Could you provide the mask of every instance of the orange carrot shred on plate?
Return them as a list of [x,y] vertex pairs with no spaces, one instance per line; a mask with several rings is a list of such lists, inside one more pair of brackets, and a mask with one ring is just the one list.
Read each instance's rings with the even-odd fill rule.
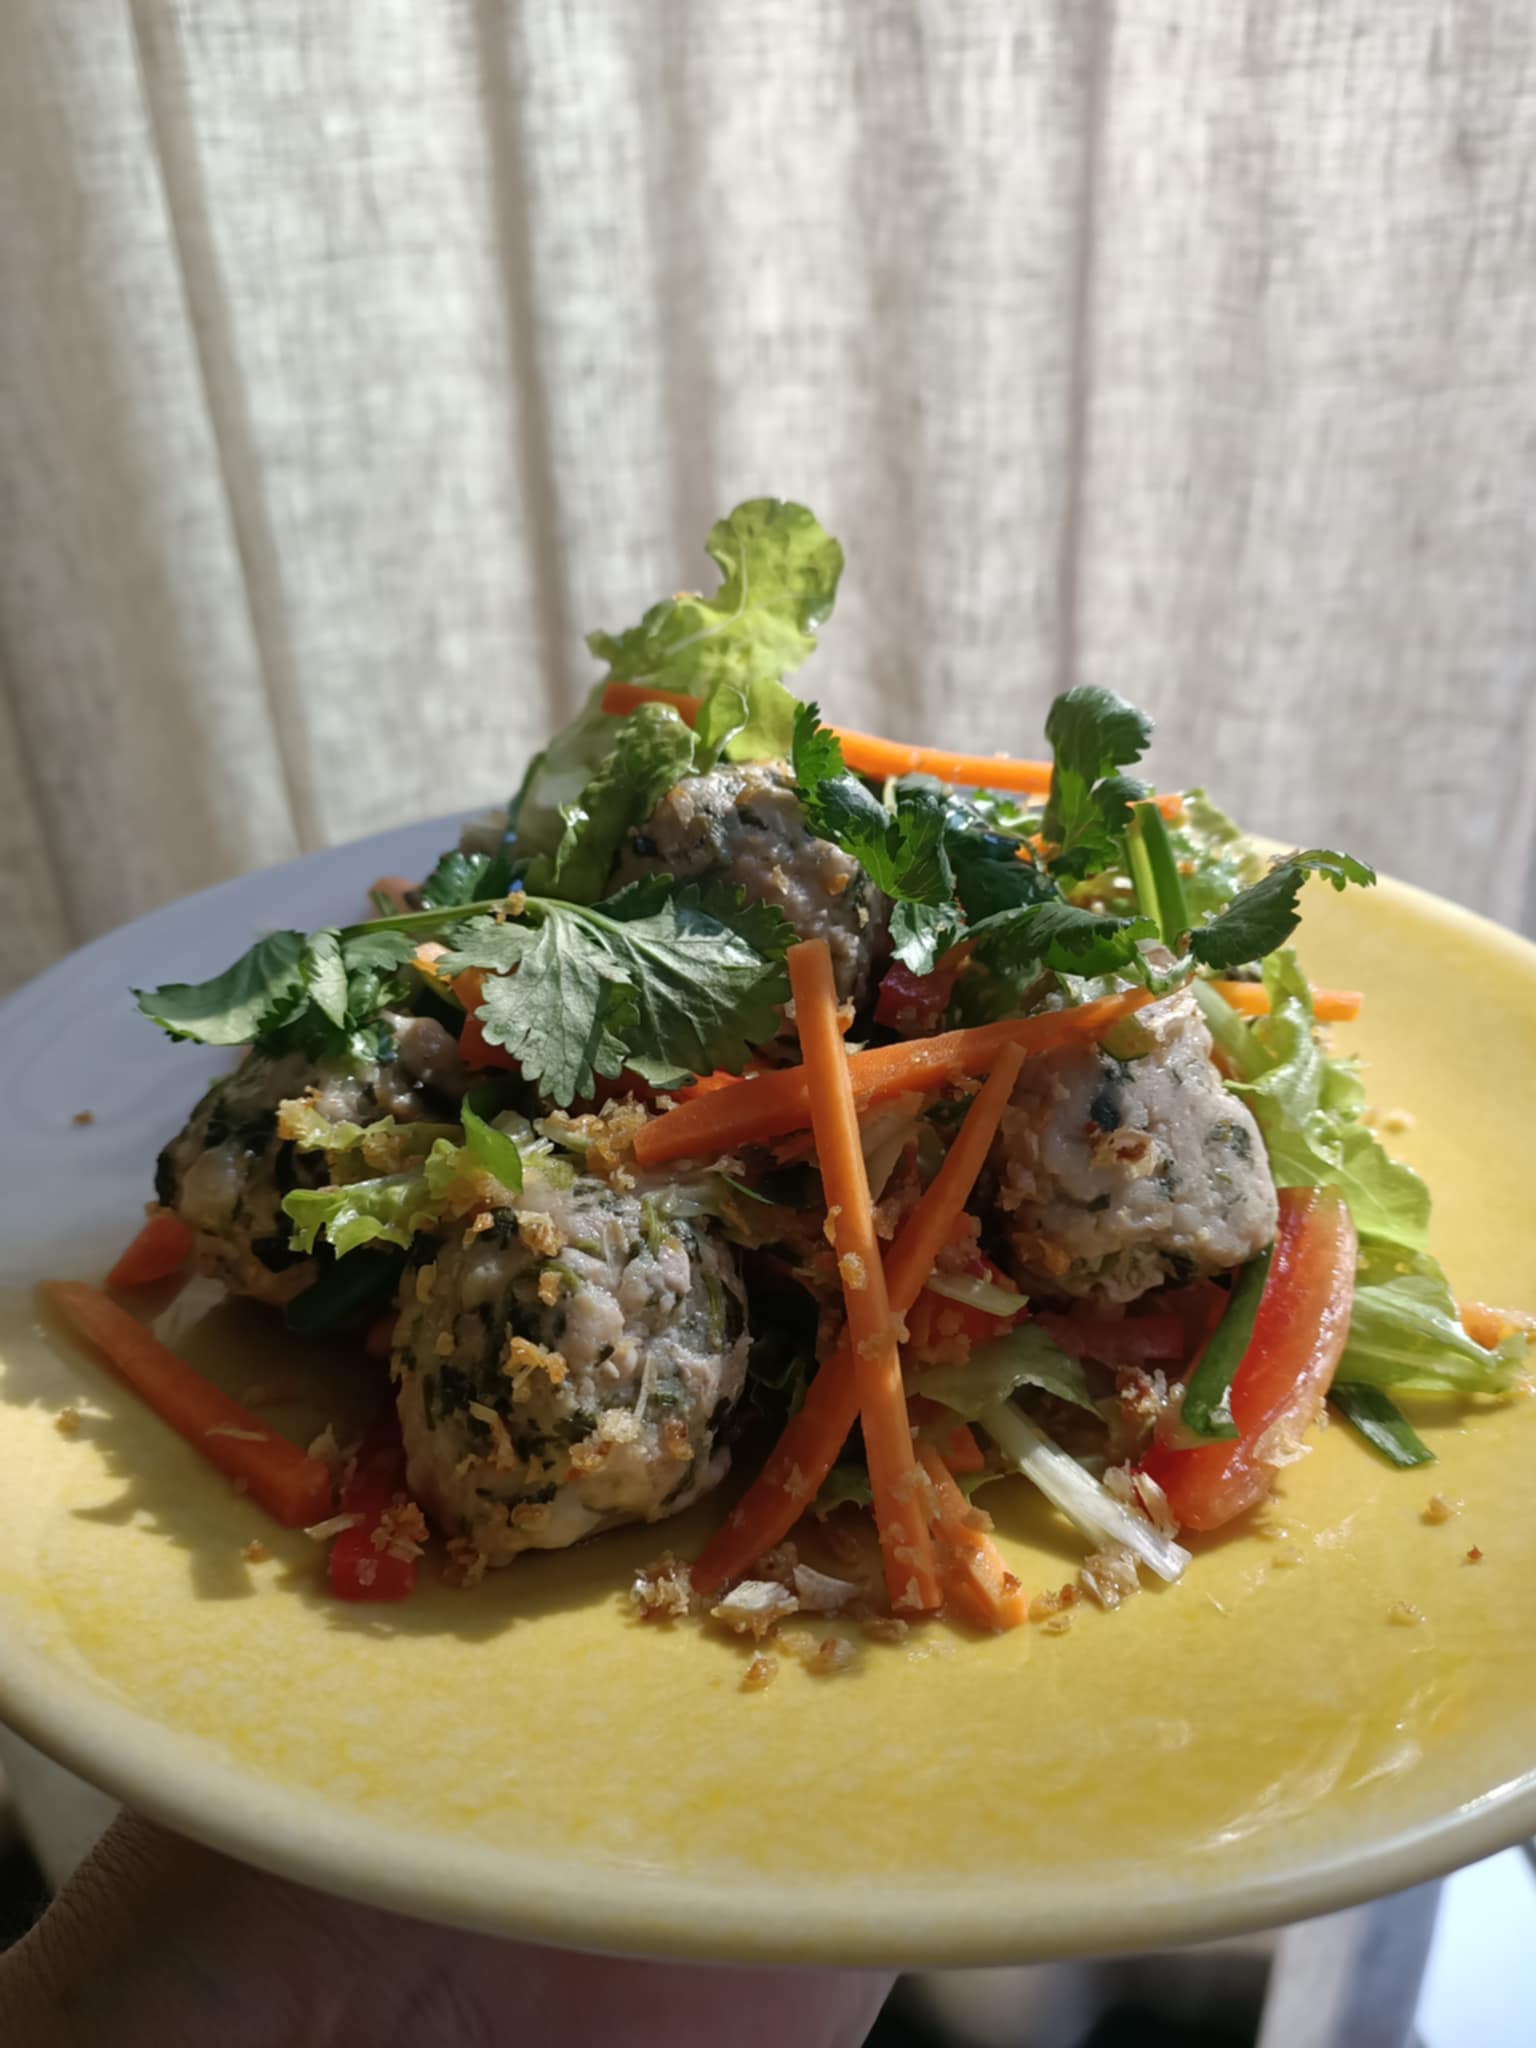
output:
[[909,1612],[933,1611],[941,1601],[932,1543],[921,1500],[898,1349],[860,1139],[856,1104],[838,1021],[838,1003],[829,949],[819,938],[790,947],[787,958],[819,1164],[838,1258],[877,1528],[892,1608]]
[[[986,1072],[1009,1045],[1018,1044],[1028,1056],[1102,1036],[1118,1019],[1156,999],[1151,991],[1137,987],[1081,1006],[959,1030],[846,1054],[848,1073],[860,1110],[899,1093],[937,1089],[958,1076]],[[712,1157],[808,1128],[811,1119],[805,1067],[778,1069],[684,1104],[647,1124],[635,1136],[634,1151],[646,1170],[685,1157]]]
[[171,1209],[157,1208],[150,1213],[140,1230],[106,1275],[107,1286],[116,1287],[137,1287],[165,1280],[181,1269],[192,1249],[192,1234],[180,1217]]
[[1472,1301],[1464,1301],[1457,1304],[1463,1327],[1475,1343],[1488,1350],[1494,1350],[1509,1336],[1521,1332],[1530,1337],[1536,1337],[1536,1316]]
[[[814,1500],[858,1418],[860,1397],[846,1341],[825,1360],[811,1381],[802,1406],[790,1420],[757,1478],[714,1534],[692,1569],[693,1584],[708,1593],[738,1578],[755,1559],[780,1543]],[[1023,1058],[1022,1048],[1005,1048],[968,1110],[937,1174],[911,1212],[885,1257],[884,1268],[890,1312],[903,1317],[911,1309],[964,1208],[989,1151]]]
[[405,878],[397,876],[383,876],[374,881],[368,892],[371,899],[376,903],[381,900],[388,903],[396,914],[408,913],[416,907],[410,900],[410,895],[418,885]]
[[[849,770],[877,780],[919,773],[958,786],[1028,795],[1047,796],[1052,782],[1051,762],[972,754],[900,742],[838,726],[831,726]],[[605,685],[601,706],[608,715],[623,716],[648,703],[669,706],[689,727],[696,723],[700,700],[685,694],[612,680]],[[1176,793],[1166,793],[1155,799],[1165,818],[1177,819],[1183,812],[1183,797]]]
[[974,1525],[970,1506],[936,1447],[921,1443],[917,1454],[933,1497],[935,1542],[946,1599],[956,1612],[974,1625],[998,1634],[1021,1626],[1027,1619],[1028,1603],[1020,1583],[985,1530]]
[[[1359,991],[1316,988],[1311,991],[1315,1016],[1319,1022],[1350,1022],[1359,1017],[1364,998]],[[1213,979],[1210,985],[1233,1009],[1246,1016],[1268,1015],[1269,996],[1261,983]]]
[[331,1510],[331,1480],[326,1466],[271,1430],[261,1418],[213,1385],[168,1348],[135,1317],[96,1288],[80,1283],[44,1282],[42,1292],[82,1337],[102,1351],[134,1392],[210,1463],[230,1477],[244,1481],[250,1498],[286,1527],[297,1527],[322,1520]]

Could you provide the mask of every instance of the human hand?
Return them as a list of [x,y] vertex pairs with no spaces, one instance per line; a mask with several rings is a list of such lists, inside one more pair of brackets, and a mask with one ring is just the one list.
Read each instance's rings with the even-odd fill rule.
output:
[[890,1986],[889,1973],[684,1966],[588,1956],[427,1925],[308,1891],[173,1836],[135,1815],[122,1816],[75,1875],[31,1934],[0,1960],[0,2041],[21,2048],[205,2048],[524,2048],[859,2048]]

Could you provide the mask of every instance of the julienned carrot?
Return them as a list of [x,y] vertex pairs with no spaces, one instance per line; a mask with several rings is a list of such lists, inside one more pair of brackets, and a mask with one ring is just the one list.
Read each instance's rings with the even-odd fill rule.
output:
[[258,1416],[219,1390],[164,1345],[132,1315],[94,1287],[78,1283],[49,1282],[42,1291],[80,1334],[102,1351],[135,1393],[208,1461],[233,1478],[244,1481],[251,1498],[284,1526],[296,1527],[322,1520],[330,1511],[332,1481],[325,1465],[272,1432]]
[[1027,1620],[1028,1603],[1020,1583],[983,1527],[977,1526],[970,1506],[936,1447],[921,1443],[917,1455],[933,1495],[935,1542],[946,1600],[967,1620],[978,1627],[1001,1633],[1020,1626]]
[[450,985],[453,994],[465,1012],[459,1040],[460,1055],[465,1066],[474,1071],[497,1069],[517,1071],[520,1063],[504,1047],[489,1042],[477,1012],[484,998],[485,972],[479,969],[468,969],[455,976]]
[[933,1611],[941,1600],[930,1535],[920,1498],[896,1333],[888,1298],[859,1131],[857,1109],[838,1022],[838,1002],[829,948],[818,938],[791,946],[787,959],[819,1165],[841,1278],[877,1529],[892,1608],[903,1612]]
[[106,1275],[107,1286],[136,1287],[168,1279],[182,1267],[192,1248],[192,1234],[180,1217],[169,1209],[157,1208],[150,1213],[140,1230]]
[[[1364,997],[1357,991],[1316,988],[1311,991],[1315,1016],[1319,1022],[1350,1022],[1358,1018]],[[1261,983],[1214,979],[1210,985],[1232,1008],[1247,1016],[1268,1015],[1269,997]]]
[[[811,1382],[803,1405],[790,1421],[754,1483],[712,1538],[691,1571],[695,1586],[708,1593],[736,1579],[757,1558],[781,1542],[815,1498],[857,1419],[860,1398],[846,1343],[825,1360]],[[883,1261],[890,1312],[902,1317],[911,1309],[965,1206],[988,1154],[1023,1058],[1022,1048],[1006,1047],[973,1101],[935,1177],[907,1219]]]
[[1477,1302],[1463,1301],[1458,1306],[1463,1327],[1474,1342],[1489,1350],[1494,1350],[1509,1336],[1519,1331],[1530,1337],[1536,1337],[1536,1317],[1523,1312],[1500,1308]]
[[370,887],[368,894],[377,909],[386,903],[389,907],[389,914],[401,914],[409,912],[418,907],[410,898],[417,885],[402,877],[394,876],[385,876],[377,879]]
[[[1151,991],[1138,988],[1072,1008],[915,1039],[846,1055],[850,1084],[860,1109],[906,1090],[934,1090],[956,1076],[986,1072],[1008,1046],[1018,1044],[1028,1056],[1101,1036],[1119,1019],[1154,999]],[[711,1157],[807,1128],[811,1118],[805,1069],[787,1067],[690,1101],[645,1125],[635,1137],[635,1157],[646,1170],[688,1156]]]
[[[1052,763],[1001,756],[981,756],[891,741],[883,737],[834,726],[829,728],[838,740],[847,767],[874,780],[920,773],[959,786],[1043,796],[1050,792]],[[700,700],[684,694],[611,680],[604,688],[603,710],[621,717],[649,702],[669,706],[691,727],[696,721]],[[1156,799],[1164,816],[1177,817],[1183,812],[1183,798],[1171,792]]]

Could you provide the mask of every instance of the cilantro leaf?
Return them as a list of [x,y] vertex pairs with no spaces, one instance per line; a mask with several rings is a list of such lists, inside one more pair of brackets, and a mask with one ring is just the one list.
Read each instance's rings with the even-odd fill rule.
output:
[[713,527],[704,546],[724,578],[711,598],[686,593],[660,602],[646,612],[639,625],[617,635],[597,631],[588,635],[588,647],[614,677],[700,696],[721,682],[743,686],[794,671],[814,652],[816,628],[832,610],[843,565],[842,549],[804,506],[766,498],[743,502]]
[[525,922],[476,919],[455,931],[443,967],[452,974],[472,966],[491,970],[478,1014],[489,1042],[506,1047],[542,1094],[562,1105],[590,1094],[597,1074],[614,1079],[625,1065],[659,1084],[716,1067],[740,1070],[753,1047],[774,1037],[788,989],[783,957],[794,933],[780,912],[767,904],[743,906],[738,892],[678,889],[665,877],[646,877],[595,908],[531,898]]
[[424,910],[459,907],[491,892],[481,886],[494,857],[487,854],[467,854],[457,848],[444,854],[416,892]]
[[348,989],[346,968],[343,961],[340,934],[335,929],[323,929],[311,935],[301,963],[305,987],[315,1008],[335,1027],[344,1028],[347,1021]]
[[918,781],[898,783],[888,810],[861,779],[846,772],[836,735],[820,725],[818,707],[803,704],[796,713],[791,755],[798,796],[811,830],[857,860],[874,885],[897,902],[946,908],[954,903],[954,879],[947,851],[949,819],[947,799],[938,785]]
[[1220,971],[1263,958],[1285,943],[1300,922],[1296,901],[1308,874],[1320,874],[1339,891],[1349,884],[1372,886],[1377,879],[1374,870],[1351,855],[1326,849],[1308,849],[1278,859],[1261,879],[1242,891],[1216,917],[1190,934],[1189,952],[1202,965]]
[[1064,876],[1083,877],[1114,865],[1132,804],[1151,794],[1143,782],[1116,772],[1140,759],[1150,741],[1153,727],[1146,715],[1107,689],[1081,685],[1055,699],[1046,722],[1046,736],[1054,751],[1052,783],[1042,827],[1044,838],[1056,848],[1051,865]]
[[592,1094],[597,1075],[614,1080],[622,1070],[629,1037],[637,1020],[637,1006],[628,971],[579,920],[551,914],[533,932],[518,973],[486,981],[478,1013],[488,1042],[503,1047],[517,1059],[526,1078],[559,1106]]
[[1056,897],[992,915],[972,926],[973,957],[992,972],[1016,983],[1042,966],[1058,973],[1088,978],[1129,971],[1142,976],[1140,941],[1157,937],[1157,926],[1148,918],[1094,912]]
[[647,703],[620,720],[611,721],[613,747],[576,798],[565,808],[563,833],[553,853],[536,856],[525,872],[524,885],[537,893],[589,903],[601,897],[628,828],[646,820],[667,791],[695,768],[696,736],[671,707]]
[[199,984],[170,984],[149,991],[135,990],[138,1008],[174,1038],[214,1045],[237,1046],[253,1042],[282,1014],[302,988],[307,940],[298,932],[282,931],[265,936],[221,974]]

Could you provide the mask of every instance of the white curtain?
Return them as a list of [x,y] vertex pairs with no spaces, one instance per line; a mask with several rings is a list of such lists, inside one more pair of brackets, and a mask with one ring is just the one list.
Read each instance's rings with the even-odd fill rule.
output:
[[1340,841],[1515,925],[1536,920],[1536,8],[1521,0],[471,0],[12,0],[0,15],[0,963],[15,981],[82,937],[219,876],[407,818],[503,794],[530,739],[567,710],[591,673],[581,631],[630,621],[653,595],[712,574],[698,547],[714,514],[756,492],[804,497],[845,541],[850,565],[814,688],[847,722],[1029,753],[1050,694],[1073,679],[1107,682],[1157,713],[1162,779],[1204,778],[1255,826],[1300,841]]

